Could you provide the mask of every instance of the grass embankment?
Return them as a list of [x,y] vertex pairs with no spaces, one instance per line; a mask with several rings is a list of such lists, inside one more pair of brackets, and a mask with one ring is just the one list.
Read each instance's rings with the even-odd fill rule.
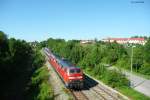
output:
[[27,92],[31,94],[29,95],[28,99],[29,98],[28,100],[52,100],[54,99],[54,95],[53,90],[51,86],[48,81],[49,75],[48,76],[48,71],[45,66],[43,67],[42,67],[36,70],[33,75],[31,81],[29,91],[31,92]]
[[[113,71],[105,69],[105,67],[99,67],[99,69],[97,68],[98,69],[93,69],[93,70],[88,68],[84,69],[84,72],[97,79],[98,80],[99,80],[111,87],[125,95],[130,99],[133,100],[150,100],[150,97],[146,96],[143,94],[137,91],[136,91],[129,86],[129,82],[125,77],[124,75],[119,72],[115,71]],[[98,71],[103,70],[100,72]]]
[[132,100],[150,100],[150,98],[139,92],[129,87],[117,87],[116,90],[117,90],[128,97]]

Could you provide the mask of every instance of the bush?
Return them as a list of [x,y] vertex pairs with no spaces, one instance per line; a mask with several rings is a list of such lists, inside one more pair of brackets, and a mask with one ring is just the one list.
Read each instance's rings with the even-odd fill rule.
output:
[[99,63],[99,64],[95,66],[93,70],[93,74],[99,77],[100,78],[102,78],[103,77],[105,72],[106,72],[106,68],[103,64]]
[[51,88],[48,83],[49,82],[44,82],[42,83],[41,83],[39,87],[40,89],[39,93],[37,97],[37,100],[49,100],[53,99],[53,93]]
[[130,60],[129,62],[127,58],[122,58],[118,60],[116,65],[122,68],[124,68],[129,69],[130,67]]
[[28,91],[27,99],[32,100],[48,100],[53,99],[53,93],[52,88],[48,82],[49,75],[48,74],[48,69],[47,71],[46,67],[42,67],[38,69],[37,69],[33,75],[31,81]]
[[44,61],[44,57],[39,51],[35,51],[34,57],[34,61],[33,61],[32,65],[34,69],[38,69],[39,67],[43,66]]
[[144,65],[142,65],[142,66],[139,71],[141,71],[139,72],[145,75],[150,75],[150,64],[148,63],[144,63]]
[[125,77],[126,76],[121,73],[115,70],[107,70],[107,71],[104,78],[105,82],[109,85],[114,88],[116,87],[129,86],[129,80]]

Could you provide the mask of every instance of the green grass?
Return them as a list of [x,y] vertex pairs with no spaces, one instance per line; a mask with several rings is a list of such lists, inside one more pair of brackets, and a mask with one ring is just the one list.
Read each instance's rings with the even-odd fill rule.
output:
[[121,88],[117,88],[117,90],[127,96],[132,100],[150,100],[150,97],[148,97],[141,93],[131,88],[127,87],[119,87]]

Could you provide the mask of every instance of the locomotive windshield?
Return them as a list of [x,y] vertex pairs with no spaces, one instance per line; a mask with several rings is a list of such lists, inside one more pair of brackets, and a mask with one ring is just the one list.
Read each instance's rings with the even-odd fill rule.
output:
[[70,68],[69,73],[73,74],[74,73],[80,73],[82,71],[79,69],[71,69]]
[[79,73],[81,72],[80,69],[76,69],[76,72]]

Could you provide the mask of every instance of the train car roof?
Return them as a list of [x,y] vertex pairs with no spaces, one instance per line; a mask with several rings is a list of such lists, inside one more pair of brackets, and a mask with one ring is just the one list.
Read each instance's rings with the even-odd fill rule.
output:
[[58,62],[64,67],[74,67],[74,66],[71,62],[66,59],[58,59]]
[[[54,53],[51,55],[56,59],[58,63],[62,65],[64,67],[74,67],[74,66],[70,61],[66,59],[62,59],[58,54]],[[49,56],[50,54],[50,52],[48,48],[45,48],[48,54]]]

